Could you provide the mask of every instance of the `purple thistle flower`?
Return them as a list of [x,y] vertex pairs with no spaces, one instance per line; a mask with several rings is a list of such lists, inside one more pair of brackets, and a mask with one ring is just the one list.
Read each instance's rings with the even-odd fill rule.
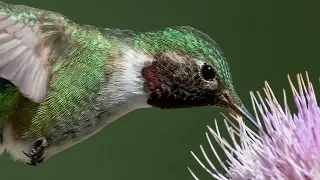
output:
[[[293,98],[298,111],[296,114],[291,114],[286,99],[286,95],[284,90],[284,108],[279,104],[267,82],[264,90],[266,97],[264,100],[258,91],[256,96],[251,91],[250,93],[256,117],[260,126],[262,122],[267,130],[263,133],[257,134],[247,127],[241,117],[234,117],[240,126],[235,126],[229,119],[225,117],[225,124],[232,140],[230,143],[220,135],[216,120],[215,123],[216,129],[208,128],[210,132],[216,141],[221,147],[227,157],[227,161],[223,162],[213,146],[208,133],[206,134],[210,147],[219,163],[226,173],[220,173],[209,159],[207,153],[201,145],[200,147],[208,166],[201,162],[196,155],[192,152],[192,154],[201,166],[215,179],[219,179],[223,180],[230,179],[240,180],[245,179],[257,179],[262,180],[266,179],[303,180],[320,179],[320,110],[317,103],[313,87],[307,75],[306,85],[301,74],[297,74],[298,84],[297,90],[288,76],[290,85],[293,93]],[[189,169],[194,179],[198,179],[196,175]]]

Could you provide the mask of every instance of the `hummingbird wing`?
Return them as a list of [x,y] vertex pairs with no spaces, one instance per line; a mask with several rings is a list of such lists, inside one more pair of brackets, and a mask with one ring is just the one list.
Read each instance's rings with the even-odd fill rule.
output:
[[50,83],[51,75],[50,71],[51,65],[56,59],[57,54],[62,53],[63,49],[67,47],[72,40],[71,35],[71,29],[76,27],[76,24],[70,21],[60,14],[49,11],[41,10],[30,7],[19,5],[13,5],[0,2],[0,79],[3,78],[9,81],[16,86],[23,95],[33,101],[38,103],[43,102],[47,94],[48,87]]

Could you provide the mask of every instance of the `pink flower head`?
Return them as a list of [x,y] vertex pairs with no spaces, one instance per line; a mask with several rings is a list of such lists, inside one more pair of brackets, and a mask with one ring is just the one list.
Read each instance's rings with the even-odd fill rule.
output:
[[[320,180],[320,110],[317,103],[313,87],[307,75],[307,80],[305,84],[301,74],[297,74],[298,84],[297,90],[288,76],[290,85],[293,93],[293,97],[297,110],[297,114],[291,114],[286,99],[286,95],[284,90],[284,107],[279,104],[267,82],[264,90],[266,97],[264,100],[258,91],[256,96],[251,92],[250,94],[252,99],[254,111],[260,127],[264,124],[265,130],[261,134],[257,134],[247,127],[241,117],[234,117],[239,124],[237,128],[227,117],[225,121],[226,126],[232,141],[228,142],[220,135],[216,120],[215,123],[216,129],[208,128],[210,132],[216,141],[221,147],[227,157],[227,161],[223,162],[213,146],[208,134],[206,133],[209,144],[217,160],[226,173],[220,173],[209,159],[207,153],[201,145],[200,147],[208,166],[200,161],[196,155],[192,152],[192,154],[203,168],[215,179],[219,179],[224,180],[228,179],[241,180],[255,179],[262,180],[266,179],[297,180]],[[196,175],[189,169],[194,179],[198,179]]]

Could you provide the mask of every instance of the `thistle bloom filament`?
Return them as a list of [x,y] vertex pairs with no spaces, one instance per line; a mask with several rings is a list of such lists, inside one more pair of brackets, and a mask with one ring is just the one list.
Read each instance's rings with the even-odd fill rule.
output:
[[[258,135],[247,127],[241,117],[232,117],[238,122],[238,126],[235,125],[225,116],[225,124],[232,141],[229,142],[220,135],[216,120],[215,122],[216,129],[208,128],[210,133],[214,139],[221,147],[227,158],[226,162],[223,161],[215,149],[212,140],[206,132],[207,139],[212,151],[220,165],[224,169],[224,173],[218,171],[208,157],[209,153],[200,145],[205,161],[201,161],[192,151],[192,154],[201,166],[215,179],[233,179],[237,180],[248,179],[269,179],[298,180],[320,179],[320,112],[313,87],[309,79],[307,73],[306,84],[301,74],[297,74],[298,84],[296,89],[289,77],[289,81],[293,94],[293,99],[297,109],[297,113],[291,113],[287,103],[285,90],[284,92],[284,102],[282,107],[278,101],[267,82],[264,90],[266,98],[262,97],[258,91],[256,94],[250,92],[256,117],[260,126],[264,126],[266,130]],[[194,172],[189,168],[194,179],[199,179]]]

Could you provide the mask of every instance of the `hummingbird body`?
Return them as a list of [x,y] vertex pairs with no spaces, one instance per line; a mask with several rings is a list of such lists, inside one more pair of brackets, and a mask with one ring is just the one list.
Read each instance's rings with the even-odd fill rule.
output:
[[125,30],[101,28],[88,25],[79,25],[58,13],[20,5],[12,5],[0,2],[0,77],[7,80],[0,90],[0,128],[1,138],[0,151],[8,151],[14,158],[35,165],[63,150],[80,142],[98,132],[110,122],[135,109],[151,107],[166,108],[184,108],[202,106],[213,106],[227,108],[237,113],[236,107],[242,107],[241,102],[233,88],[228,65],[218,45],[204,33],[190,27],[175,27],[149,32],[136,32]]

